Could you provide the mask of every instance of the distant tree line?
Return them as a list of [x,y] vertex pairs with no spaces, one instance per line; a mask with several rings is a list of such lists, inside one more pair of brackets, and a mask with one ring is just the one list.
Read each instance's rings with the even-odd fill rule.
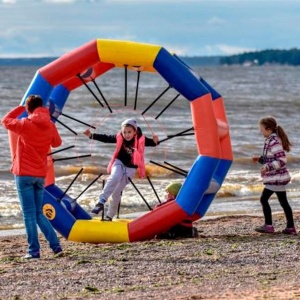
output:
[[[249,52],[235,55],[227,56],[194,56],[190,57],[186,56],[180,56],[179,58],[185,63],[190,66],[199,66],[203,67],[207,66],[230,65],[255,65],[274,64],[289,65],[300,66],[300,49],[294,48],[289,50],[265,50],[253,52]],[[0,66],[35,66],[37,67],[44,66],[58,58],[56,57],[43,57],[37,58],[34,57],[30,58],[0,58]]]
[[296,66],[300,65],[300,49],[294,48],[289,50],[266,50],[254,52],[249,52],[241,54],[223,57],[220,58],[220,64],[223,65],[225,64],[230,65],[236,64],[241,65],[258,65],[271,64],[292,65]]

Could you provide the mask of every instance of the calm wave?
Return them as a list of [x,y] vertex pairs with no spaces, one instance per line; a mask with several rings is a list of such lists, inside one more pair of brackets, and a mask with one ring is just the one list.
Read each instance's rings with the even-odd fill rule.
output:
[[[263,139],[259,134],[257,123],[261,116],[274,115],[287,132],[294,145],[288,158],[292,179],[288,189],[293,209],[299,209],[300,153],[300,144],[297,139],[300,132],[300,117],[298,111],[300,104],[300,67],[276,66],[252,67],[232,66],[230,67],[194,67],[195,71],[223,96],[229,121],[234,155],[234,163],[220,191],[209,209],[208,214],[229,213],[241,212],[246,213],[261,212],[259,197],[262,187],[257,166],[253,165],[251,161],[252,155],[259,155],[262,151]],[[136,72],[130,72],[128,79],[128,103],[124,108],[124,70],[117,69],[107,73],[97,79],[97,83],[112,109],[113,113],[101,107],[96,99],[85,87],[81,87],[71,93],[63,112],[67,116],[61,116],[59,120],[66,126],[56,124],[63,138],[62,148],[72,147],[67,150],[53,154],[56,172],[56,182],[61,189],[67,189],[70,196],[76,198],[81,205],[88,210],[93,206],[102,187],[103,181],[99,180],[82,193],[86,188],[99,174],[104,172],[113,150],[114,146],[87,139],[82,133],[90,126],[97,128],[93,132],[112,134],[117,132],[123,119],[134,116],[146,135],[157,134],[161,140],[192,127],[189,104],[181,95],[164,113],[164,108],[177,96],[177,92],[171,89],[141,117],[141,113],[169,86],[158,74],[141,74],[138,92],[137,110],[133,110],[136,91]],[[164,197],[164,188],[169,181],[174,180],[182,181],[185,177],[155,165],[149,161],[162,163],[166,162],[184,170],[188,171],[197,155],[193,134],[169,139],[156,148],[148,147],[146,155],[147,171],[156,192],[161,201]],[[9,171],[10,165],[10,152],[7,133],[2,126],[0,132],[2,160],[0,167],[0,228],[9,228],[21,226],[21,214],[12,176]],[[0,67],[0,118],[13,107],[19,104],[37,69],[33,67]],[[147,210],[144,202],[132,186],[127,186],[122,201],[122,210]],[[135,179],[136,185],[150,205],[156,204],[158,200],[147,180]],[[83,173],[69,189],[70,184],[81,168],[85,168]],[[68,159],[82,155],[86,158]],[[74,118],[87,124],[78,123]]]

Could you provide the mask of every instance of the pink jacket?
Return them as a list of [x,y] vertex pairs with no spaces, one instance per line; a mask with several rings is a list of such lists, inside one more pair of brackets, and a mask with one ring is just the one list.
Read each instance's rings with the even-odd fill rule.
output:
[[[135,150],[133,154],[132,161],[134,165],[138,166],[139,175],[140,179],[145,177],[145,165],[144,161],[145,141],[145,137],[143,134],[138,140],[136,136],[135,139],[135,144],[134,146]],[[122,146],[124,138],[123,137],[121,133],[119,132],[116,136],[116,148],[114,152],[111,160],[107,168],[108,173],[111,173],[111,169],[114,162]]]
[[62,141],[60,136],[54,123],[51,121],[48,109],[41,107],[35,109],[33,113],[26,118],[18,119],[16,118],[25,111],[25,106],[18,106],[4,116],[1,121],[4,127],[17,135],[18,141],[17,139],[16,153],[14,154],[11,171],[14,175],[24,176],[45,177],[47,172],[47,155],[50,150],[50,146],[57,147],[61,145]]

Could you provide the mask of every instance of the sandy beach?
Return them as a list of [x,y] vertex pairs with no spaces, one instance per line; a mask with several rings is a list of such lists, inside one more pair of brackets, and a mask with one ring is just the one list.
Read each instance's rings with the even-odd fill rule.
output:
[[[21,258],[26,251],[25,235],[20,235],[0,237],[1,244],[0,261],[0,299],[143,299],[300,299],[300,262],[299,255],[300,245],[299,236],[289,236],[280,233],[285,223],[283,214],[275,214],[274,218],[275,234],[258,234],[253,229],[263,223],[263,218],[259,216],[230,216],[198,221],[195,225],[199,231],[199,237],[191,239],[163,240],[152,240],[143,242],[114,244],[95,244],[73,243],[61,238],[65,256],[55,258],[47,246],[45,239],[41,237],[42,259],[25,261]],[[296,226],[299,228],[299,213],[295,213]]]

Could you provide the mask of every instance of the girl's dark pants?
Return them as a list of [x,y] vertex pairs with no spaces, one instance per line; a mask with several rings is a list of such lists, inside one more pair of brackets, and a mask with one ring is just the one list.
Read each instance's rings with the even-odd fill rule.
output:
[[294,227],[294,223],[292,210],[288,202],[287,198],[286,191],[275,192],[270,190],[266,188],[264,188],[264,189],[261,196],[260,201],[262,205],[264,215],[265,219],[265,224],[270,225],[272,225],[272,217],[271,208],[269,204],[269,199],[274,192],[276,194],[280,204],[282,207],[284,211],[287,222],[287,228],[289,228]]

